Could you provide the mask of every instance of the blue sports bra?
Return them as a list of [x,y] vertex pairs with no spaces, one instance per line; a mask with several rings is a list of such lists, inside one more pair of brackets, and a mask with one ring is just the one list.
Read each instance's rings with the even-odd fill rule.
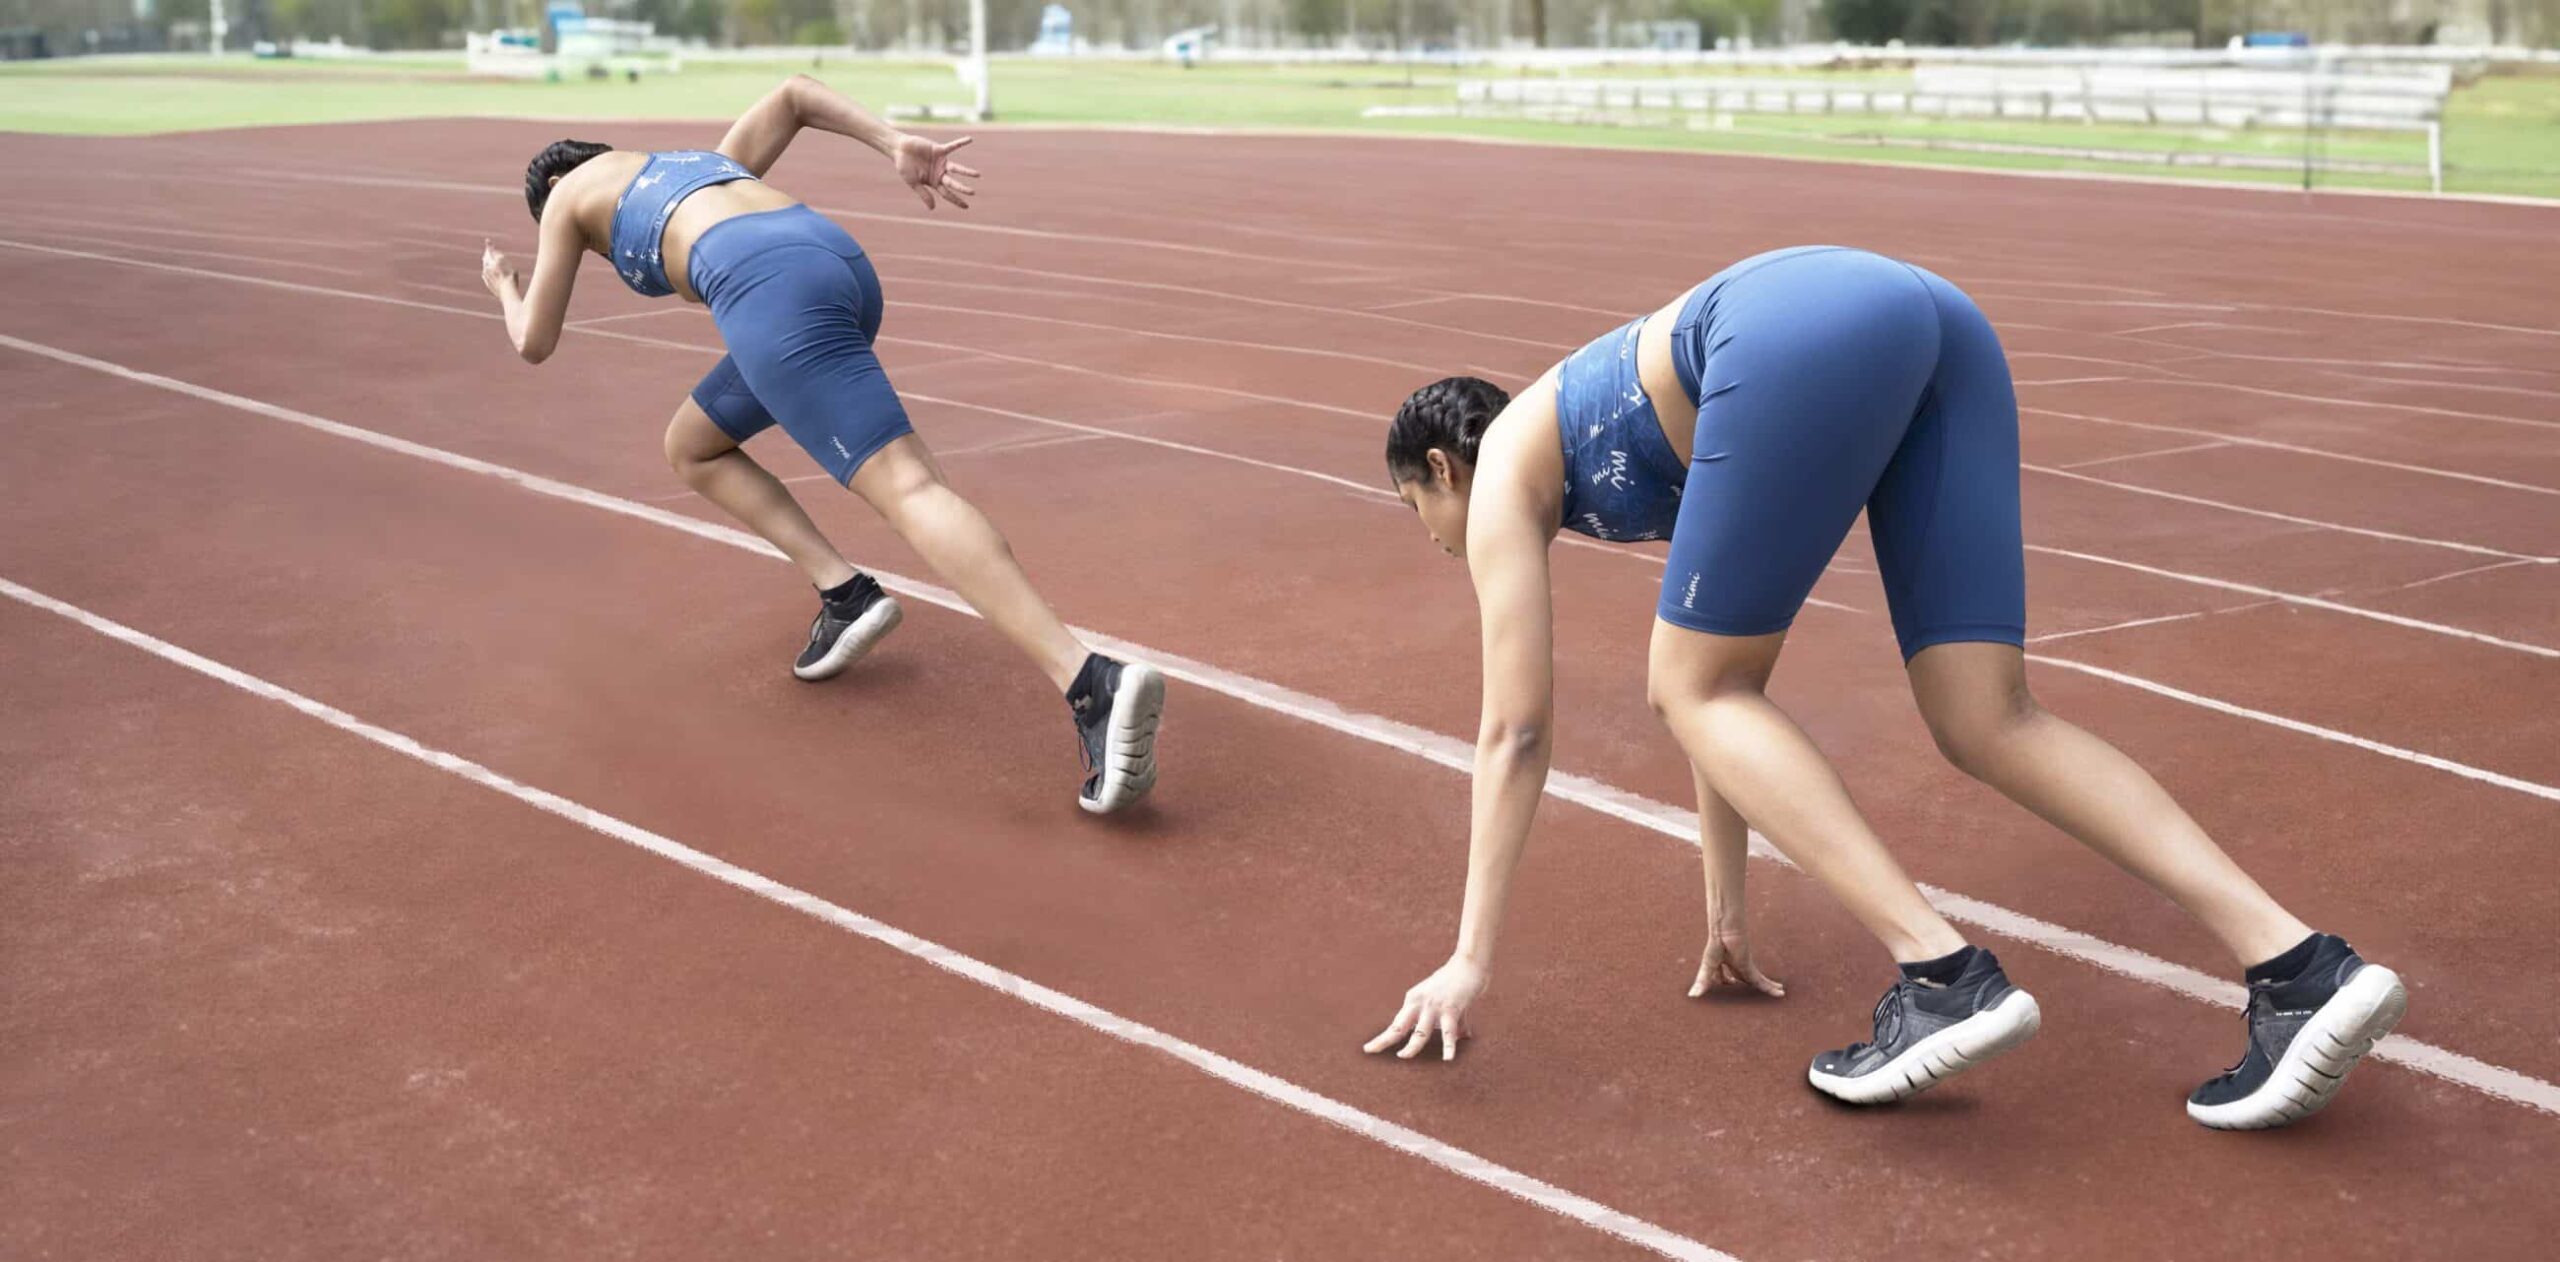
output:
[[665,272],[660,251],[664,230],[677,205],[689,194],[712,185],[759,178],[734,160],[712,151],[653,152],[618,200],[610,226],[610,257],[623,281],[633,290],[651,298],[676,292]]
[[1638,374],[1637,346],[1646,317],[1640,317],[1578,349],[1559,365],[1555,404],[1565,467],[1562,527],[1605,541],[1666,540],[1673,532],[1688,470],[1668,442]]

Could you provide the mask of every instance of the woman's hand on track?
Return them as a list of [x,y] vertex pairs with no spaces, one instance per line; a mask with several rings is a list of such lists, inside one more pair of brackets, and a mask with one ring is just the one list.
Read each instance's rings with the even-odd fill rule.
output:
[[1784,997],[1785,991],[1783,984],[1765,975],[1754,962],[1747,935],[1740,926],[1711,928],[1698,971],[1688,994],[1692,998],[1702,998],[1709,990],[1722,986],[1748,986],[1774,998]]
[[493,244],[485,240],[481,271],[481,277],[486,288],[495,296],[503,296],[502,287],[515,283],[516,275],[505,254],[497,250]]
[[1468,1009],[1480,998],[1490,979],[1485,969],[1469,960],[1454,957],[1408,992],[1397,1017],[1384,1031],[1364,1045],[1364,1052],[1378,1053],[1402,1043],[1395,1055],[1409,1060],[1428,1047],[1434,1036],[1441,1038],[1443,1060],[1454,1060],[1460,1039],[1471,1035],[1465,1019]]
[[892,157],[900,178],[919,195],[928,210],[935,208],[937,192],[957,208],[966,209],[976,189],[969,181],[979,178],[980,172],[973,168],[950,160],[952,152],[971,143],[973,138],[965,136],[949,142],[939,142],[913,135],[903,135],[896,143]]

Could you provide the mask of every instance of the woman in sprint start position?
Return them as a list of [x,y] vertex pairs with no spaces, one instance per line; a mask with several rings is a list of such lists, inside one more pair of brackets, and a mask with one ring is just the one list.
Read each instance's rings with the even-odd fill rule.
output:
[[839,674],[899,624],[900,605],[838,553],[779,481],[739,449],[743,441],[777,423],[839,483],[870,504],[906,542],[1066,695],[1088,768],[1078,798],[1086,811],[1111,812],[1142,797],[1156,781],[1154,745],[1165,689],[1158,671],[1088,651],[1036,593],[993,523],[948,485],[934,457],[913,429],[872,348],[884,313],[881,286],[863,250],[842,228],[761,179],[798,133],[812,128],[848,136],[881,153],[930,211],[939,197],[965,209],[978,172],[951,159],[968,138],[942,143],[900,132],[815,80],[795,75],[742,114],[715,150],[635,153],[575,140],[551,144],[528,165],[525,194],[540,235],[528,285],[493,246],[484,252],[483,281],[501,303],[510,337],[526,361],[541,363],[557,345],[579,264],[588,251],[604,256],[633,290],[650,297],[672,294],[708,305],[729,352],[680,405],[664,436],[667,459],[691,487],[781,550],[819,591],[820,608],[793,672],[806,681]]
[[2323,1108],[2351,1067],[2405,1012],[2400,979],[2296,919],[2237,867],[2148,774],[2112,746],[2038,707],[2026,684],[2017,412],[2007,360],[1987,319],[1959,289],[1925,270],[1855,249],[1807,246],[1752,257],[1567,357],[1514,399],[1484,380],[1449,377],[1413,393],[1394,418],[1386,447],[1390,478],[1438,543],[1469,566],[1481,611],[1484,688],[1464,904],[1455,954],[1415,988],[1369,1050],[1415,1055],[1437,1037],[1450,1058],[1487,980],[1498,924],[1550,763],[1552,652],[1549,546],[1563,527],[1607,540],[1671,540],[1649,655],[1649,699],[1689,757],[1698,798],[1709,931],[1691,995],[1725,983],[1783,993],[1752,961],[1741,897],[1750,824],[1823,885],[1890,949],[1901,975],[1874,1009],[1872,1039],[1812,1058],[1811,1085],[1855,1104],[1898,1100],[2025,1041],[2039,1026],[2037,1003],[1933,909],[1887,851],[1816,746],[1764,693],[1794,615],[1863,508],[1914,697],[1947,759],[2163,892],[2209,927],[2246,970],[2248,1045],[2243,1060],[2192,1093],[2189,1115],[2219,1129],[2279,1126]]

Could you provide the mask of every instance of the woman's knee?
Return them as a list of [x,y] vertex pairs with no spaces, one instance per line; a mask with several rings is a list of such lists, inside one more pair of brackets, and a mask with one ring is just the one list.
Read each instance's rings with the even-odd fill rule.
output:
[[1647,700],[1657,715],[1668,719],[1674,712],[1702,707],[1724,698],[1760,696],[1774,668],[1778,636],[1743,638],[1711,636],[1658,623],[1650,656],[1647,685]]
[[690,483],[695,481],[721,456],[737,448],[737,443],[718,427],[696,402],[688,398],[671,420],[663,438],[663,453],[671,469]]
[[913,435],[905,435],[870,455],[856,470],[846,485],[893,526],[904,531],[910,519],[929,512],[937,502],[952,494],[930,454]]
[[1997,760],[2002,750],[2020,734],[2033,726],[2043,712],[2022,677],[1954,694],[1934,696],[1922,702],[1922,714],[1938,749],[1952,765],[1976,777]]

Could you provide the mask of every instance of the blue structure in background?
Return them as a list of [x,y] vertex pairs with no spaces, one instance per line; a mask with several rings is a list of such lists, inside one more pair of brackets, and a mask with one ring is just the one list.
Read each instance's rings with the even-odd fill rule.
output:
[[1036,54],[1062,54],[1074,51],[1072,28],[1072,14],[1062,3],[1048,3],[1042,8],[1038,35],[1028,50]]

